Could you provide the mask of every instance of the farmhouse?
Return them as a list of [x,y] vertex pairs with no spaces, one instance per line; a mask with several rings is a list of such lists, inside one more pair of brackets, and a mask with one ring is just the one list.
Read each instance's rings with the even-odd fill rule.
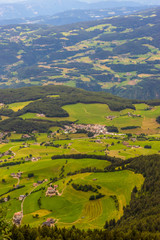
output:
[[117,117],[115,116],[106,116],[106,119],[111,120],[112,120]]
[[23,134],[21,138],[23,139],[27,139],[33,137],[28,134]]
[[44,182],[42,181],[37,181],[38,184],[42,184]]
[[37,117],[43,117],[44,119],[45,115],[46,114],[36,114]]
[[141,117],[141,115],[139,113],[138,115],[130,113],[131,112],[128,112],[128,116],[131,117]]
[[54,185],[54,187],[50,186],[50,188],[49,186],[46,192],[46,196],[50,196],[51,197],[57,195],[59,195],[59,193],[57,189],[58,187],[58,185]]
[[14,178],[20,178],[22,176],[22,172],[17,172],[19,173],[11,173],[11,176]]
[[51,197],[52,196],[56,195],[56,190],[54,188],[50,187],[48,187],[46,194],[46,195]]
[[42,226],[46,226],[53,227],[55,223],[55,220],[51,218],[48,218],[45,223],[44,221],[42,224]]
[[34,187],[38,186],[38,183],[33,183],[33,187]]
[[14,214],[13,219],[13,223],[16,225],[20,225],[21,223],[21,221],[23,217],[23,213],[22,212],[18,212]]
[[20,195],[19,198],[20,201],[25,200],[23,199],[27,196],[25,195]]
[[15,173],[11,173],[12,178],[13,177],[16,177],[16,174]]
[[32,157],[31,160],[33,162],[40,160],[42,158],[39,157],[35,158],[37,157]]

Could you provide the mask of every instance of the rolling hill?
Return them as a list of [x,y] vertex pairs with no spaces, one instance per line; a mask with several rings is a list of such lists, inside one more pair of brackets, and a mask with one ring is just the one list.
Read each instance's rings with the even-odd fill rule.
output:
[[[136,239],[138,234],[143,239],[159,239],[159,218],[160,150],[159,146],[160,136],[159,118],[160,112],[160,101],[135,101],[120,98],[104,92],[88,92],[84,90],[65,86],[34,86],[16,89],[0,89],[0,168],[1,172],[0,189],[0,213],[1,223],[5,224],[0,228],[0,235],[6,236],[7,232],[12,232],[10,239],[17,239],[24,234],[24,239],[31,235],[30,231],[36,231],[30,239],[36,239],[39,231],[43,233],[44,229],[49,237],[50,227],[50,220],[53,224],[52,236],[64,230],[65,234],[73,229],[80,235],[96,233],[96,239],[102,239],[103,234],[105,239],[114,239],[112,233],[123,239]],[[2,233],[3,226],[8,230]],[[12,226],[11,222],[15,223],[18,227]],[[130,238],[133,233],[134,238]],[[87,239],[85,235],[82,239]]]
[[51,16],[45,15],[34,17],[27,18],[5,19],[0,19],[0,25],[19,24],[46,24],[59,26],[60,25],[70,24],[78,22],[87,21],[89,21],[101,19],[108,17],[120,15],[127,15],[135,13],[135,12],[149,8],[149,6],[144,6],[126,7],[122,6],[124,7],[107,8],[95,9],[89,9],[91,10],[85,9],[75,9],[57,13]]
[[56,27],[43,25],[13,25],[1,26],[0,39],[0,48],[1,52],[0,59],[0,77],[0,88],[19,87],[25,86],[54,84],[55,85],[64,84],[70,86],[74,86],[88,90],[97,91],[105,91],[113,93],[120,96],[135,99],[149,99],[160,98],[160,86],[159,82],[160,68],[160,47],[159,43],[160,9],[156,8],[132,15],[117,17],[115,16],[101,20],[74,24]]

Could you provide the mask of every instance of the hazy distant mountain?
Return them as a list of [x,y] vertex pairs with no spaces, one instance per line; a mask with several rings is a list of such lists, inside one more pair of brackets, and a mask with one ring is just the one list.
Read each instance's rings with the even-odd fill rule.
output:
[[31,0],[25,2],[5,4],[0,4],[0,19],[6,19],[25,18],[29,18],[37,16],[52,15],[56,14],[57,13],[66,11],[74,9],[93,9],[123,7],[132,7],[139,6],[142,4],[129,1],[108,1],[89,4],[89,3],[77,1],[77,0],[47,0],[46,1],[42,0]]
[[119,16],[123,15],[127,15],[135,13],[137,11],[143,10],[144,9],[148,7],[146,6],[142,6],[144,7],[125,7],[109,9],[102,9],[82,10],[71,10],[60,13],[50,16],[41,16],[30,18],[9,19],[0,20],[0,25],[17,24],[44,24],[57,25],[55,26],[69,24],[85,21],[88,21],[102,19],[108,17],[115,16],[119,15]]

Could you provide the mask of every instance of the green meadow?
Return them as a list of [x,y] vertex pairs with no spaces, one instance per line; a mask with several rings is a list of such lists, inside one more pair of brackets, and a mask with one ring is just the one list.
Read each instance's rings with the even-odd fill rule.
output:
[[[85,153],[90,154],[96,154],[101,155],[105,153],[107,144],[108,144],[111,152],[116,148],[116,143],[119,148],[124,147],[122,143],[117,143],[118,140],[110,137],[101,139],[101,143],[94,141],[97,139],[91,139],[87,138],[66,140],[54,140],[55,144],[59,144],[59,147],[43,146],[40,143],[48,140],[48,135],[36,133],[36,142],[33,140],[25,141],[25,148],[22,142],[18,141],[0,145],[1,152],[12,150],[14,153],[14,158],[6,157],[7,162],[18,161],[22,161],[20,165],[1,167],[0,192],[1,198],[10,195],[10,200],[2,205],[11,210],[7,212],[7,220],[11,220],[15,212],[21,211],[21,201],[18,199],[20,195],[28,195],[24,201],[23,206],[23,216],[22,224],[30,224],[33,226],[38,226],[49,217],[55,218],[59,227],[71,227],[73,224],[81,228],[99,228],[103,227],[105,221],[113,218],[118,219],[123,215],[123,206],[129,203],[132,189],[136,186],[139,190],[144,180],[142,176],[127,170],[108,173],[101,172],[101,173],[77,173],[69,177],[67,173],[78,171],[84,168],[96,168],[102,170],[111,164],[110,162],[91,158],[75,159],[60,159],[52,160],[51,156],[59,154]],[[106,196],[98,200],[90,201],[89,197],[95,193],[90,191],[86,192],[74,190],[71,183],[81,184],[83,185],[88,184],[94,187],[98,185],[102,188],[98,191]],[[63,168],[63,177],[56,182],[60,196],[48,197],[45,196],[47,189],[54,178],[61,176],[62,166]],[[41,158],[37,161],[24,162],[25,158],[30,155]],[[8,140],[18,140],[21,136],[20,134],[12,133]],[[22,171],[22,175],[19,181],[15,178],[11,177],[11,173],[16,173]],[[114,195],[118,198],[119,209],[117,209],[114,200],[110,197]],[[34,187],[33,184],[46,178],[46,182]],[[22,188],[11,191],[17,184],[22,185]],[[28,178],[30,173],[34,174],[32,178]],[[41,198],[41,206],[37,203]],[[124,136],[119,136],[120,142]],[[33,217],[38,213],[38,218]],[[5,178],[5,182],[1,181]]]
[[[73,224],[81,228],[88,228],[102,227],[105,221],[113,218],[118,219],[122,216],[123,212],[123,207],[130,202],[131,192],[134,186],[140,188],[143,182],[143,178],[141,175],[126,171],[121,172],[111,173],[106,173],[80,174],[66,178],[62,181],[57,183],[61,188],[63,192],[61,196],[49,197],[45,197],[45,191],[38,192],[34,193],[27,197],[24,203],[24,216],[23,223],[28,224],[33,219],[32,215],[34,215],[36,211],[40,211],[46,213],[46,216],[42,215],[42,217],[33,222],[33,225],[39,224],[42,221],[46,219],[46,217],[52,217],[57,219],[57,225],[61,227],[63,226],[68,227],[73,225]],[[89,201],[89,197],[94,193],[90,192],[86,192],[78,191],[74,190],[71,184],[67,185],[66,184],[70,179],[77,184],[91,184],[94,186],[99,185],[103,188],[99,191],[105,195],[105,198],[93,201]],[[116,195],[119,202],[119,210],[117,210],[113,199],[109,196]],[[37,202],[40,197],[42,205],[40,210]],[[96,181],[92,180],[96,178]]]
[[[156,117],[158,117],[160,112],[160,106],[156,106],[150,109],[147,104],[136,104],[135,106],[136,110],[131,109],[127,109],[120,111],[111,111],[106,104],[85,104],[80,103],[74,104],[64,106],[63,109],[69,113],[69,117],[60,117],[62,118],[56,117],[40,117],[35,113],[27,113],[20,116],[24,119],[36,119],[56,121],[72,121],[77,123],[86,124],[100,124],[108,126],[114,126],[118,127],[119,131],[126,133],[127,132],[131,132],[137,134],[143,133],[152,134],[156,134],[160,133],[159,125],[156,121]],[[136,126],[140,128],[124,131],[120,129],[129,126]],[[16,103],[14,110],[17,108],[18,110],[19,103]],[[111,115],[114,118],[111,120],[106,118]],[[9,106],[14,106],[14,104],[10,104]]]
[[[5,155],[1,157],[0,169],[1,173],[0,180],[0,199],[10,196],[9,202],[1,202],[2,206],[8,209],[7,215],[7,219],[11,220],[15,212],[23,210],[23,214],[22,224],[30,224],[33,226],[39,226],[49,217],[56,219],[56,224],[60,227],[70,227],[73,225],[80,228],[102,228],[106,220],[116,219],[117,221],[123,214],[123,207],[130,203],[131,196],[131,192],[136,185],[139,190],[144,182],[143,176],[127,170],[117,170],[114,172],[105,172],[104,170],[112,164],[108,161],[91,158],[73,159],[75,158],[51,160],[53,155],[74,154],[107,155],[113,157],[117,157],[123,160],[142,155],[160,154],[160,134],[159,125],[156,121],[156,117],[159,116],[160,106],[150,108],[145,104],[135,104],[135,110],[127,109],[120,111],[111,111],[107,105],[103,104],[85,104],[79,103],[65,106],[62,108],[69,113],[69,117],[63,118],[52,118],[40,117],[40,119],[53,121],[62,120],[66,120],[75,121],[79,124],[99,124],[107,126],[116,126],[120,133],[101,135],[89,138],[86,133],[65,133],[64,128],[56,127],[49,128],[51,132],[43,133],[33,132],[34,139],[22,139],[22,134],[18,134],[12,131],[6,138],[8,142],[0,144],[0,152],[4,153],[10,150],[12,155]],[[85,192],[80,190],[78,191],[72,187],[72,183],[83,185],[100,186],[98,192],[105,196],[96,200],[89,200],[90,196],[96,193],[91,191]],[[52,183],[58,185],[59,196],[46,197],[47,189]],[[16,112],[26,106],[29,102],[9,104],[9,108]],[[22,116],[23,119],[38,118],[36,113],[27,113]],[[11,173],[23,172],[20,179],[12,178]],[[99,173],[94,171],[82,173],[81,169],[99,169]],[[132,129],[122,130],[121,127],[135,126],[138,128]],[[20,195],[27,195],[23,203],[19,199]],[[41,184],[35,186],[36,182],[46,180]],[[32,162],[31,157],[39,158]],[[16,184],[23,187],[15,189]],[[8,166],[1,165],[8,162]],[[112,120],[106,118],[112,116]],[[19,164],[11,165],[15,162]],[[30,157],[29,161],[25,160]],[[30,173],[33,176],[29,177]],[[54,95],[53,97],[59,97]]]

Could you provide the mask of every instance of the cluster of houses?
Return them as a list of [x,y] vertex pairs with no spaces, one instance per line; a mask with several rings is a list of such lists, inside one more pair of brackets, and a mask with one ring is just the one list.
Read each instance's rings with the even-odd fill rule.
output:
[[137,115],[129,112],[127,113],[129,117],[141,117],[141,115],[139,114]]
[[27,134],[23,134],[21,137],[21,139],[29,139],[34,137],[34,135]]
[[57,189],[58,187],[58,185],[54,185],[52,188],[52,186],[48,187],[47,191],[46,192],[46,196],[53,197],[51,196],[59,195],[59,193]]
[[64,132],[67,134],[68,133],[77,133],[79,129],[80,130],[84,130],[88,132],[92,132],[95,135],[99,135],[104,134],[102,135],[108,134],[107,130],[105,125],[91,124],[83,125],[85,124],[71,124],[70,126],[66,125],[65,124],[65,128]]
[[27,157],[29,156],[25,157],[25,160],[26,162],[29,161],[35,162],[41,159],[41,157]]
[[17,173],[11,173],[11,176],[14,178],[20,178],[22,176],[23,172],[19,172]]
[[129,145],[129,143],[124,141],[122,144],[127,147],[134,148],[140,148],[140,146],[138,145]]

